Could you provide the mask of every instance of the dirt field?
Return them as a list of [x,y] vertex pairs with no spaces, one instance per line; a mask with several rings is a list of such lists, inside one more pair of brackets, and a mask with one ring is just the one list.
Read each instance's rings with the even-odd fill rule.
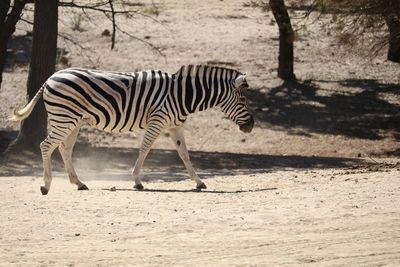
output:
[[[1,177],[1,216],[2,220],[0,256],[2,265],[113,266],[126,265],[149,266],[159,265],[170,266],[176,265],[217,266],[229,265],[250,266],[279,266],[316,264],[326,266],[367,266],[398,265],[400,261],[399,179],[400,170],[388,170],[384,172],[349,172],[335,169],[262,172],[249,171],[236,175],[215,174],[204,180],[210,189],[201,193],[192,191],[193,185],[190,181],[163,182],[156,180],[144,184],[150,190],[141,192],[132,190],[132,182],[113,178],[121,171],[106,169],[112,180],[103,180],[93,175],[88,175],[90,191],[86,192],[75,191],[58,172],[49,196],[42,197],[38,190],[42,182],[40,178],[31,176]],[[109,191],[114,186],[117,191]]]
[[[247,94],[257,123],[252,133],[244,134],[218,110],[207,111],[189,118],[186,127],[186,137],[194,167],[207,185],[207,190],[196,192],[168,137],[164,134],[157,141],[144,166],[143,175],[145,191],[134,191],[130,171],[137,156],[141,133],[126,135],[110,135],[88,128],[81,130],[74,162],[79,176],[91,190],[83,192],[70,185],[57,153],[54,158],[55,177],[49,195],[41,196],[39,189],[43,179],[40,158],[27,153],[11,158],[2,156],[0,170],[0,266],[189,266],[365,266],[400,266],[400,97],[399,93],[400,71],[398,65],[384,60],[384,55],[373,58],[344,49],[335,43],[335,38],[317,22],[299,30],[295,50],[295,70],[299,83],[294,85],[284,83],[276,78],[278,35],[271,13],[243,6],[243,1],[173,1],[155,2],[159,15],[149,13],[152,1],[141,1],[146,16],[136,16],[128,23],[125,17],[119,17],[123,29],[158,46],[165,56],[161,56],[147,46],[122,34],[117,35],[116,49],[109,51],[110,39],[101,35],[103,29],[111,29],[108,20],[97,14],[92,14],[92,21],[82,20],[82,32],[71,31],[71,12],[61,8],[60,31],[74,36],[87,49],[83,51],[60,39],[58,47],[66,49],[70,66],[125,71],[133,71],[154,68],[174,72],[183,64],[209,64],[225,66],[247,72],[251,88]],[[0,91],[0,152],[15,136],[19,126],[6,120],[15,107],[25,102],[25,87],[28,68],[26,64],[11,62]],[[23,37],[25,26],[21,24],[18,28],[19,37],[29,44],[29,39]]]

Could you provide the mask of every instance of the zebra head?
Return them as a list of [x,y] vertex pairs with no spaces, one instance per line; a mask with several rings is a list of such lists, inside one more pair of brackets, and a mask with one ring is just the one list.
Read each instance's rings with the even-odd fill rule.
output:
[[231,82],[231,89],[228,94],[225,101],[221,105],[223,112],[234,122],[239,126],[240,130],[246,133],[250,133],[252,130],[254,124],[254,120],[248,106],[248,102],[247,98],[243,94],[249,87],[246,78],[246,74],[239,73]]

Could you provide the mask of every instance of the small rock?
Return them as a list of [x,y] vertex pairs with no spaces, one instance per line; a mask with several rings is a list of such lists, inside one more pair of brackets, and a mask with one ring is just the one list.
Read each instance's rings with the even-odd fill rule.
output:
[[115,192],[116,191],[116,187],[114,186],[110,188],[110,191]]
[[107,29],[105,29],[102,33],[101,35],[104,36],[110,36],[110,31]]

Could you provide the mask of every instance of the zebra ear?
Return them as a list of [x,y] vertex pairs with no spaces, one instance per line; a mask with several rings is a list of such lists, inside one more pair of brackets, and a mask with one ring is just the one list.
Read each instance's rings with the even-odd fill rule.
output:
[[244,86],[246,87],[247,83],[246,78],[246,74],[242,74],[238,76],[235,80],[235,88],[238,89]]

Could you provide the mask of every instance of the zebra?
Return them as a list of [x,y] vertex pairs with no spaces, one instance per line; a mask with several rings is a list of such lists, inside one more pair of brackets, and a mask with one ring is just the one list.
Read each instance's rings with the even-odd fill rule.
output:
[[54,150],[58,147],[71,183],[76,185],[79,190],[88,190],[87,186],[79,180],[72,163],[72,152],[80,128],[85,124],[110,133],[125,133],[140,129],[144,129],[138,157],[132,171],[132,176],[135,183],[133,187],[140,191],[144,189],[139,174],[146,157],[150,150],[153,143],[164,130],[168,131],[178,153],[184,164],[191,179],[195,181],[197,190],[206,189],[206,185],[199,177],[192,166],[185,141],[183,126],[187,118],[190,114],[202,111],[214,107],[220,107],[227,117],[239,126],[240,130],[247,133],[252,131],[254,120],[249,110],[247,98],[243,94],[249,86],[246,79],[246,75],[236,70],[221,67],[202,65],[184,65],[176,73],[172,74],[158,70],[152,70],[130,73],[111,72],[78,68],[71,68],[58,71],[48,78],[31,101],[22,108],[14,111],[12,120],[17,121],[23,120],[29,116],[38,100],[43,97],[48,118],[49,130],[48,136],[40,145],[42,155],[44,174],[44,186],[39,187],[43,195],[48,194],[52,180],[51,167],[51,156]]

